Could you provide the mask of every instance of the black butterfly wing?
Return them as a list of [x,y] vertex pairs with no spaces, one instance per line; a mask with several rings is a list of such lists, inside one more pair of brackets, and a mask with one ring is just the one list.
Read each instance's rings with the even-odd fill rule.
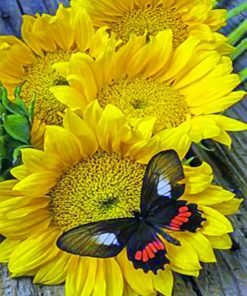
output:
[[127,255],[129,260],[133,262],[135,269],[142,269],[146,272],[151,271],[156,274],[159,269],[165,269],[165,265],[170,262],[166,256],[166,249],[164,244],[157,234],[154,228],[150,226],[143,222],[140,222],[137,229],[130,239],[127,244]]
[[136,230],[138,226],[137,221],[133,218],[123,218],[119,219],[112,219],[101,221],[80,225],[65,232],[58,238],[57,243],[58,247],[66,252],[82,256],[88,256],[93,257],[106,258],[115,256],[125,247],[131,236]]
[[203,213],[199,210],[197,205],[192,203],[188,203],[185,201],[176,201],[175,203],[170,203],[165,207],[157,207],[151,211],[146,219],[146,221],[157,228],[166,228],[170,230],[177,231],[186,231],[195,232],[198,228],[202,227],[202,223],[206,220],[202,216]]
[[185,185],[180,183],[184,178],[183,168],[180,160],[177,154],[174,150],[166,150],[168,151],[163,151],[157,154],[150,160],[146,169],[143,181],[141,196],[141,213],[145,216],[148,212],[153,211],[155,207],[166,206],[166,204],[172,201],[176,200],[184,193]]

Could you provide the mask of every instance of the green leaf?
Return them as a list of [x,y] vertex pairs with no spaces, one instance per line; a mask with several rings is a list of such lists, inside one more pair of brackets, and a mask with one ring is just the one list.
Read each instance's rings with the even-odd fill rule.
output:
[[2,105],[10,112],[16,114],[21,114],[25,115],[26,113],[24,110],[17,105],[10,101],[9,101],[7,93],[7,90],[5,88],[1,87],[2,93]]
[[6,148],[6,136],[1,136],[0,139],[0,159],[3,160],[1,159],[6,158],[7,153]]
[[[2,136],[6,133],[5,132],[4,128],[2,124],[0,124],[0,136]],[[0,123],[1,123],[1,122],[0,121]]]
[[28,114],[30,123],[32,123],[34,115],[35,106],[36,100],[36,94],[30,103],[28,107]]
[[2,117],[2,113],[3,115],[6,111],[4,107],[1,103],[0,101],[0,118]]
[[20,97],[16,97],[14,102],[16,105],[17,106],[23,111],[23,114],[27,114],[28,112],[28,111],[23,101]]
[[15,139],[20,141],[26,144],[29,144],[30,132],[30,128],[28,119],[26,117],[19,114],[13,114],[15,115],[11,115],[5,116],[3,124],[6,131],[9,135]]

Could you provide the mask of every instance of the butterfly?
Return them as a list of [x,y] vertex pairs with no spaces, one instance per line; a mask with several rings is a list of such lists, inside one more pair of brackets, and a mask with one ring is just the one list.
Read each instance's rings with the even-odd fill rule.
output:
[[140,211],[134,211],[132,217],[111,219],[107,220],[94,222],[77,226],[63,233],[57,240],[57,246],[64,251],[82,256],[86,256],[102,258],[107,258],[116,256],[126,247],[128,259],[133,263],[135,269],[141,268],[145,272],[151,271],[155,274],[169,263],[164,240],[175,245],[180,245],[179,241],[171,236],[172,231],[185,231],[194,232],[201,227],[204,220],[202,213],[195,204],[178,199],[183,195],[185,189],[184,178],[184,174],[182,164],[177,154],[174,150],[167,150],[156,154],[149,162],[145,171],[141,192],[140,207]]

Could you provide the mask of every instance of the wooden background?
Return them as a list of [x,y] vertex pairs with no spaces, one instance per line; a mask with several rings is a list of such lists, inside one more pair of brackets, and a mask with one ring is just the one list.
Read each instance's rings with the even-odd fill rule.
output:
[[[246,204],[247,196],[247,132],[240,132],[232,134],[233,143],[231,151],[221,145],[206,141],[206,145],[214,150],[212,152],[208,152],[197,147],[192,147],[199,157],[209,162],[213,167],[216,176],[215,181],[220,183],[226,188],[236,193],[237,196],[245,198],[245,202],[242,205],[240,212],[231,219],[235,228],[233,236],[235,242],[233,250],[225,251],[216,251],[216,255],[218,260],[218,264],[205,264],[199,278],[175,276],[174,296],[247,296],[247,202]],[[0,34],[5,35],[12,34],[20,36],[21,14],[32,14],[46,12],[54,14],[59,2],[68,5],[69,0],[0,0]],[[64,291],[63,286],[51,286],[33,285],[31,278],[24,278],[12,279],[9,277],[7,267],[0,264],[0,296],[36,296],[64,295]],[[247,122],[247,98],[237,104],[224,114]],[[247,11],[246,11],[233,18],[225,29],[221,30],[226,34],[235,29],[238,24],[247,18]],[[234,62],[235,72],[239,71],[245,67],[247,63],[247,53],[246,51]],[[227,7],[231,8],[243,2],[242,0],[228,1],[220,1],[219,6]],[[241,88],[246,88],[246,84],[242,83]]]

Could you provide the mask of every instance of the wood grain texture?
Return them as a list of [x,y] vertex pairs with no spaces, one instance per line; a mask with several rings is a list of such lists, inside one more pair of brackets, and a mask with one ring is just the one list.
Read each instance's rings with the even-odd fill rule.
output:
[[[208,161],[212,166],[216,177],[215,182],[234,192],[240,197],[245,199],[240,212],[231,219],[235,228],[233,237],[236,242],[235,247],[236,251],[216,251],[216,255],[218,260],[218,264],[203,264],[204,269],[197,279],[175,275],[174,296],[241,296],[247,296],[247,204],[246,200],[247,196],[247,188],[246,184],[247,176],[247,132],[232,133],[233,144],[231,151],[219,144],[210,141],[206,141],[206,145],[214,151],[210,152],[206,151],[194,145],[193,149],[200,159]],[[20,36],[21,14],[32,14],[46,12],[54,14],[59,1],[68,6],[68,0],[61,1],[53,0],[0,0],[0,34],[12,34]],[[53,295],[60,296],[64,295],[64,291],[63,286],[51,286],[33,285],[31,278],[26,278],[10,279],[6,265],[0,265],[0,296],[48,296]],[[240,120],[247,121],[247,98],[226,112],[227,115]],[[246,52],[234,62],[234,66],[237,72],[246,66]],[[226,27],[223,32],[227,33],[247,16],[244,13],[239,16]],[[235,6],[241,2],[241,0],[235,1],[221,1],[221,5]]]

